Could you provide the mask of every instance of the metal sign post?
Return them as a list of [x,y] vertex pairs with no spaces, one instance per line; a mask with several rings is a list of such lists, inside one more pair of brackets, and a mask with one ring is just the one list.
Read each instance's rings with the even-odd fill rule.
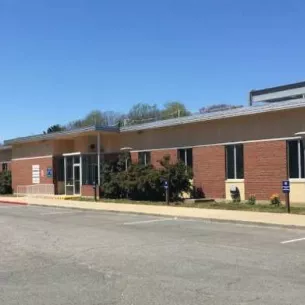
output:
[[286,180],[282,181],[282,190],[285,195],[285,200],[287,209],[287,213],[290,213],[290,184],[289,180]]
[[164,187],[166,195],[166,202],[168,206],[169,204],[169,190],[168,181],[164,181]]

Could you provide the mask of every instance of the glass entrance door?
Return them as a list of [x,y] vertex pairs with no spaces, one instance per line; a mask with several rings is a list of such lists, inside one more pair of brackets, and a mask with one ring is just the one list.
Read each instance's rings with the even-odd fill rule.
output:
[[80,195],[81,193],[82,179],[82,171],[81,173],[82,165],[82,160],[81,155],[77,154],[78,155],[68,155],[64,156],[65,178],[65,194],[68,195]]
[[80,166],[79,164],[75,164],[74,167],[73,173],[74,179],[73,178],[74,182],[74,195],[80,195],[80,185],[81,187],[80,178]]

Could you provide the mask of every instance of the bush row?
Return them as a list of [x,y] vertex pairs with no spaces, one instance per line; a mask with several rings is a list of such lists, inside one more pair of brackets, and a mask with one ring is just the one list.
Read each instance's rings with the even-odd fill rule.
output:
[[[191,192],[192,190],[191,180],[193,175],[191,169],[187,168],[182,162],[172,163],[170,161],[170,156],[165,156],[160,162],[160,169],[156,169],[151,165],[130,164],[130,156],[126,154],[122,154],[117,162],[113,162],[104,164],[102,174],[102,196],[106,198],[128,198],[134,200],[164,201],[166,193],[164,186],[165,181],[168,181],[169,193],[169,197],[171,201],[175,201],[180,200],[183,192]],[[128,165],[126,169],[126,164]]]
[[12,193],[11,176],[11,172],[1,172],[0,175],[0,194],[10,194]]

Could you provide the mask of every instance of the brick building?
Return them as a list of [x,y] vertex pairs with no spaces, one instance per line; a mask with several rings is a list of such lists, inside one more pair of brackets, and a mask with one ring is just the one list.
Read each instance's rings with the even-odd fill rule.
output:
[[291,203],[305,202],[305,180],[303,136],[305,135],[305,83],[289,85],[250,92],[250,106],[241,108],[206,113],[156,122],[118,128],[95,126],[55,133],[18,138],[5,141],[6,152],[11,154],[10,160],[4,160],[0,149],[0,162],[11,161],[13,188],[15,192],[23,186],[33,186],[41,192],[50,184],[52,192],[59,194],[72,194],[92,197],[92,184],[101,182],[101,174],[98,169],[104,160],[115,158],[123,148],[128,147],[131,152],[132,162],[149,163],[159,167],[158,161],[165,155],[170,155],[172,161],[181,160],[193,169],[194,177],[193,182],[195,187],[202,189],[206,197],[230,199],[230,188],[235,185],[238,189],[243,200],[254,194],[258,200],[268,200],[273,193],[281,194],[281,181],[289,178],[291,185]]

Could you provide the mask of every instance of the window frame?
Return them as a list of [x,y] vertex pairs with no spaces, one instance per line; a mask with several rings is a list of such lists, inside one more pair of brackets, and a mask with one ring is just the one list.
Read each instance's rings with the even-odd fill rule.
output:
[[[193,168],[193,148],[191,147],[187,148],[178,149],[178,159],[185,164],[186,167]],[[190,152],[191,156],[191,160],[189,160],[188,156],[188,152]],[[183,152],[183,160],[181,157],[181,152]]]
[[[244,146],[241,142],[240,144],[236,144],[228,145],[225,146],[225,160],[226,180],[244,180]],[[231,147],[233,147],[233,171],[234,177],[229,177],[228,168],[228,149]],[[242,149],[242,174],[241,176],[243,177],[238,177],[238,176],[239,170],[238,172],[237,166],[239,162],[237,162],[238,157],[237,154],[237,147],[241,147]]]
[[[138,162],[141,166],[142,165],[146,166],[151,164],[151,152],[149,151],[141,151],[143,152],[138,152]],[[142,156],[141,158],[140,155],[143,154],[143,158],[142,160]],[[141,161],[143,160],[143,162]]]
[[[305,179],[305,160],[304,162],[305,157],[303,140],[301,139],[297,139],[295,140],[288,140],[287,143],[287,165],[288,169],[287,171],[288,179],[293,179],[298,180]],[[289,144],[293,142],[297,142],[297,161],[298,177],[291,177],[290,164],[290,149]],[[302,158],[302,154],[303,152],[303,156]]]

